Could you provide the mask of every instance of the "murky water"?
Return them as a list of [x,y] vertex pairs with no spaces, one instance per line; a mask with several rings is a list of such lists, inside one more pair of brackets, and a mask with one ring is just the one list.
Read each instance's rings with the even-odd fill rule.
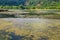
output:
[[[43,18],[2,18],[0,19],[0,24],[3,24],[5,27],[2,28],[4,30],[6,28],[7,30],[6,31],[8,31],[8,32],[14,32],[17,35],[17,34],[21,36],[22,35],[24,36],[25,35],[26,36],[26,35],[34,35],[35,36],[36,35],[36,39],[35,39],[35,37],[33,37],[34,39],[33,40],[38,40],[39,37],[41,37],[42,36],[42,38],[40,39],[39,40],[48,40],[48,39],[47,39],[49,37],[49,40],[52,40],[53,39],[53,40],[59,40],[60,39],[59,37],[60,37],[59,35],[60,35],[60,20],[59,19],[43,19]],[[15,38],[19,40],[19,37]],[[26,40],[30,40],[30,39],[26,39]],[[7,27],[10,27],[7,29]],[[15,40],[14,38],[11,38]],[[42,39],[42,38],[45,38],[45,39]],[[44,37],[46,36],[47,38]],[[5,26],[6,24],[7,26]],[[16,37],[16,36],[13,36]],[[5,22],[5,21],[7,21]],[[2,22],[3,21],[3,22]],[[8,22],[8,23],[7,23]],[[5,23],[5,24],[4,23]],[[11,23],[11,24],[10,24]],[[9,24],[9,25],[8,25]],[[1,26],[1,25],[0,25]],[[52,36],[52,37],[51,37]],[[38,38],[37,37],[38,37]],[[56,37],[56,38],[55,38]],[[22,40],[22,39],[21,40]]]

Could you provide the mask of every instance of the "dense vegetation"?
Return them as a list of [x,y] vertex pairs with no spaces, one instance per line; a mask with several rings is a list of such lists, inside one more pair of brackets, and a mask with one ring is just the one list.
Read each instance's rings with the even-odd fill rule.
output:
[[60,9],[60,0],[0,0],[0,8],[1,8],[14,9],[37,9],[35,8],[40,9]]

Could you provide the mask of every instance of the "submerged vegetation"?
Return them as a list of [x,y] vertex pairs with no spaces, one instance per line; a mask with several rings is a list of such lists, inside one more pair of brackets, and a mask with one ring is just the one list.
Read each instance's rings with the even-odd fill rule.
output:
[[[0,40],[60,40],[60,20],[58,23],[57,21],[49,22],[49,24],[47,23],[49,25],[45,25],[47,24],[43,22],[43,26],[42,23],[38,23],[37,21],[37,23],[33,23],[29,24],[30,23],[26,24],[26,26],[22,28],[20,26],[18,27],[13,25],[13,23],[9,21],[3,20],[1,18],[0,23]],[[27,26],[28,26],[28,27],[27,28]],[[31,29],[31,27],[32,27],[32,28]]]

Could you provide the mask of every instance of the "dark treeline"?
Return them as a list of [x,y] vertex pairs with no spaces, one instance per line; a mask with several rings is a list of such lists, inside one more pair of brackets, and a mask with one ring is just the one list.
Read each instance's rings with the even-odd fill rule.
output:
[[[8,7],[6,8],[10,9],[8,8],[13,9],[17,8],[15,9],[21,9],[19,8],[24,9],[37,9],[35,8],[40,9],[45,9],[43,8],[52,9],[60,9],[60,0],[0,0],[0,8],[4,8],[5,6],[5,9],[7,5]],[[14,6],[16,7],[11,7]]]

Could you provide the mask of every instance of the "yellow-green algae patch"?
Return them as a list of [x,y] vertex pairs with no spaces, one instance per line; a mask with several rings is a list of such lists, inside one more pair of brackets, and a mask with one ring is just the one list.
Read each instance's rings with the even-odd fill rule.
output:
[[[60,40],[60,21],[58,22],[57,21],[46,22],[46,23],[45,22],[34,22],[34,23],[28,23],[28,24],[25,24],[24,28],[21,28],[14,26],[13,23],[5,20],[0,20],[0,37],[2,40],[9,40],[9,39],[13,39],[13,37],[11,36],[11,33],[14,33],[15,34],[15,36],[25,36],[22,38],[22,40],[30,40],[31,39],[31,40]],[[28,27],[27,28],[25,28],[26,27],[26,25],[28,25]],[[30,29],[29,27],[31,27]],[[29,28],[29,29],[28,29]],[[21,39],[20,40],[21,40]]]

